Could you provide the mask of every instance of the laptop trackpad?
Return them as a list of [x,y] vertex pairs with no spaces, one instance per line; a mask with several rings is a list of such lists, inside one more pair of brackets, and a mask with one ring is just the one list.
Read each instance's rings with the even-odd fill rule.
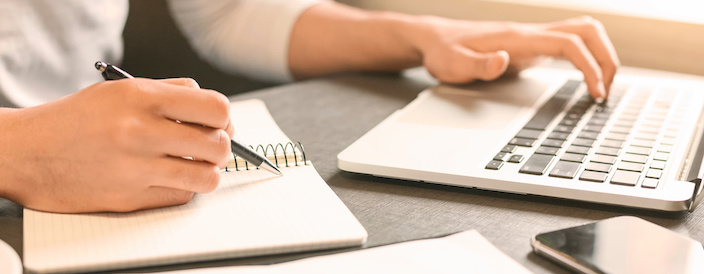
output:
[[516,118],[520,116],[542,96],[549,85],[534,79],[512,79],[488,83],[483,82],[461,87],[443,85],[435,87],[421,95],[418,100],[406,107],[398,120],[404,122],[451,127],[470,128],[489,130],[501,130]]

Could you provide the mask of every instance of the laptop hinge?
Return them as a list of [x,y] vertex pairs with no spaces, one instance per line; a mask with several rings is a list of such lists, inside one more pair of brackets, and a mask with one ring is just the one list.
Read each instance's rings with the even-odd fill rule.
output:
[[690,181],[691,182],[695,184],[695,185],[691,198],[689,199],[688,206],[688,210],[689,212],[693,212],[697,206],[698,206],[701,201],[703,196],[702,193],[702,179],[698,178]]
[[685,163],[684,167],[681,171],[680,179],[685,179],[695,184],[692,195],[688,202],[688,211],[693,211],[702,200],[702,181],[704,169],[702,166],[704,157],[704,108],[700,113],[693,136],[692,140],[688,147],[688,151],[690,151],[685,159]]

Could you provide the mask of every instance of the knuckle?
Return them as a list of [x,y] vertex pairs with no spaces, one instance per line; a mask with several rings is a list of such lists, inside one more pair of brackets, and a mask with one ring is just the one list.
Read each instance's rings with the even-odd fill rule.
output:
[[136,140],[144,141],[145,133],[153,129],[147,124],[147,122],[140,118],[135,116],[129,115],[118,120],[116,127],[114,127],[112,137],[115,143],[119,144],[123,147],[128,147],[134,145]]
[[220,122],[221,124],[220,128],[225,129],[228,123],[229,123],[230,103],[229,99],[223,94],[213,90],[208,90],[211,94],[213,110],[218,116],[221,120]]
[[591,16],[587,15],[583,15],[583,16],[578,17],[578,21],[579,20],[584,23],[589,24],[593,24],[594,22],[598,22],[598,20],[597,20]]
[[216,93],[215,99],[216,101],[216,106],[218,111],[228,117],[230,106],[230,102],[228,98],[224,95],[218,92],[213,91]]
[[187,86],[195,88],[200,88],[200,86],[195,79],[188,77],[190,78],[181,78],[184,79],[184,85]]
[[613,62],[604,64],[604,71],[613,72],[617,71],[619,64],[618,65],[618,60],[614,60]]
[[579,35],[570,33],[566,33],[562,35],[562,36],[564,43],[570,46],[579,46],[584,43],[583,42],[582,38]]
[[218,130],[218,150],[221,154],[220,156],[219,154],[220,161],[218,161],[218,165],[221,166],[225,166],[229,160],[230,154],[230,138],[228,133],[224,130]]
[[207,168],[204,168],[204,173],[201,180],[199,181],[200,187],[202,193],[208,193],[214,191],[218,187],[220,180],[220,169],[216,166],[213,165]]
[[170,205],[182,205],[187,203],[191,200],[193,196],[193,192],[183,191],[169,191],[164,195],[164,200],[165,204]]

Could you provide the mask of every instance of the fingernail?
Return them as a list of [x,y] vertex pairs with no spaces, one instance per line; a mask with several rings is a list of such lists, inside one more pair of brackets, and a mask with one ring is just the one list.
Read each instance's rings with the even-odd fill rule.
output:
[[495,53],[498,53],[487,61],[485,65],[486,65],[486,71],[491,73],[494,74],[498,74],[502,73],[506,69],[509,57],[508,52],[502,50]]
[[597,85],[597,90],[599,94],[599,97],[603,99],[606,99],[606,91],[604,83],[601,81],[599,81]]

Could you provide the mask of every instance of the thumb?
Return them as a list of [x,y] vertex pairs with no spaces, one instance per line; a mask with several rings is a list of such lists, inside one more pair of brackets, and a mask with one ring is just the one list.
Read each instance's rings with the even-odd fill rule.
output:
[[496,79],[506,72],[509,64],[509,56],[507,52],[502,50],[496,52],[482,53],[477,52],[467,49],[466,55],[467,69],[473,76],[473,78],[487,81]]
[[502,50],[500,51],[484,53],[477,52],[462,46],[457,46],[448,50],[444,50],[432,52],[425,57],[425,65],[429,72],[440,81],[451,83],[464,83],[473,81],[477,79],[486,80],[492,80],[497,78],[505,72],[509,63],[509,56],[507,52]]

